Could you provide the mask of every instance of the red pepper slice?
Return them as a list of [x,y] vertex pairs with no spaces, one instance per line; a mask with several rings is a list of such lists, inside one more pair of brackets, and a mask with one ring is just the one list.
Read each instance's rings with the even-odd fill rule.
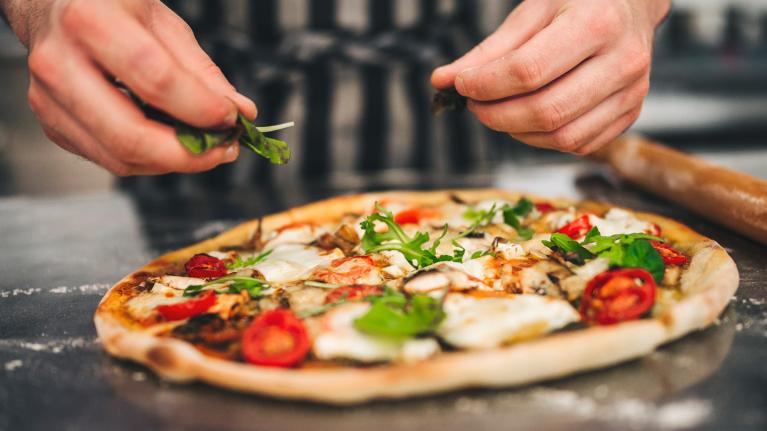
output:
[[325,303],[331,303],[339,300],[343,298],[348,301],[363,299],[368,296],[379,295],[383,292],[381,286],[369,285],[349,285],[332,289],[325,297]]
[[298,365],[307,355],[311,347],[309,336],[303,322],[288,309],[276,309],[262,312],[244,332],[241,340],[243,357],[247,362],[257,365],[277,367],[292,367]]
[[611,270],[598,274],[589,282],[581,299],[580,308],[580,314],[585,322],[607,325],[638,318],[650,310],[655,300],[656,286],[652,276],[649,272],[643,269],[632,268]]
[[216,293],[212,290],[207,290],[198,298],[192,299],[184,302],[166,305],[157,306],[157,311],[165,320],[172,321],[185,319],[204,313],[216,303]]
[[401,225],[408,224],[418,224],[421,220],[430,218],[434,218],[438,216],[438,212],[436,210],[429,208],[414,208],[410,209],[404,210],[396,214],[394,217],[395,222]]
[[593,227],[590,221],[588,214],[585,214],[560,228],[557,232],[562,233],[568,236],[573,239],[577,239],[582,237],[586,235]]
[[666,265],[676,265],[680,266],[685,265],[689,261],[688,257],[674,249],[674,248],[664,243],[657,241],[650,241],[650,243],[660,255]]
[[222,260],[206,254],[196,254],[186,262],[185,267],[187,274],[191,277],[210,279],[222,277],[227,274],[226,266]]
[[551,211],[555,209],[554,205],[548,202],[539,202],[534,204],[536,208],[540,213],[544,214]]

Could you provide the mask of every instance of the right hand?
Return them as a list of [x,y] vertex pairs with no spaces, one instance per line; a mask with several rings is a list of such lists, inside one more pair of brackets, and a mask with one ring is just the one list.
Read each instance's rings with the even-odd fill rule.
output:
[[220,128],[234,125],[239,111],[252,120],[257,114],[256,106],[251,100],[239,94],[200,47],[188,25],[158,0],[22,0],[14,7],[6,8],[14,30],[30,49],[29,61],[30,79],[28,99],[47,136],[62,148],[86,158],[121,176],[159,174],[170,172],[200,172],[237,159],[238,144],[219,147],[199,156],[192,155],[177,140],[173,128],[147,119],[128,97],[110,83],[108,76],[117,78],[149,104],[193,126],[204,128]]

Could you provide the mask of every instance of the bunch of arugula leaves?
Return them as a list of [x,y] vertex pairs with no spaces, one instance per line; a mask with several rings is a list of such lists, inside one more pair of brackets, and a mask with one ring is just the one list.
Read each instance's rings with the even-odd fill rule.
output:
[[113,83],[122,91],[129,95],[137,106],[141,109],[148,118],[170,126],[175,129],[177,138],[182,145],[193,154],[201,154],[218,146],[230,142],[236,141],[242,146],[269,160],[273,164],[283,164],[288,162],[291,156],[291,151],[286,142],[278,139],[268,137],[264,134],[294,126],[293,122],[270,126],[254,126],[244,115],[239,114],[235,125],[229,129],[221,130],[209,130],[197,128],[178,120],[146,103],[120,82]]
[[[406,234],[400,225],[395,221],[392,213],[376,203],[376,211],[359,224],[365,232],[360,242],[365,253],[372,253],[390,250],[402,253],[408,262],[415,268],[422,268],[443,261],[463,262],[464,249],[457,249],[453,255],[437,255],[437,248],[447,232],[448,226],[445,226],[441,235],[433,241],[431,247],[427,248],[422,247],[431,239],[429,233],[419,231],[412,237]],[[384,232],[375,232],[375,221],[383,222],[389,229]]]
[[512,207],[505,203],[499,210],[494,203],[489,210],[470,208],[463,214],[464,218],[474,222],[471,226],[458,237],[463,237],[474,232],[478,227],[491,224],[498,210],[502,211],[504,223],[515,229],[520,237],[524,239],[530,239],[534,232],[532,229],[523,227],[520,220],[527,216],[532,211],[534,204],[528,199],[523,197]]
[[418,336],[433,333],[445,317],[445,313],[439,300],[427,295],[413,295],[409,297],[393,289],[387,287],[381,296],[367,296],[366,300],[371,301],[371,306],[367,313],[354,321],[355,327],[361,331],[373,335],[393,337],[397,338]]
[[212,280],[201,285],[192,285],[186,288],[183,293],[183,297],[195,297],[202,293],[205,288],[210,286],[222,284],[223,286],[214,290],[218,293],[229,293],[238,294],[243,291],[247,291],[251,298],[257,298],[261,296],[263,290],[270,286],[262,280],[251,277],[232,274]]
[[553,233],[549,241],[543,241],[544,245],[555,251],[561,252],[567,260],[577,264],[583,264],[587,260],[602,257],[608,259],[611,267],[634,268],[646,269],[659,284],[663,280],[665,265],[661,256],[652,246],[649,241],[663,241],[661,238],[641,233],[621,234],[602,236],[597,227],[593,227],[580,243],[561,233]]

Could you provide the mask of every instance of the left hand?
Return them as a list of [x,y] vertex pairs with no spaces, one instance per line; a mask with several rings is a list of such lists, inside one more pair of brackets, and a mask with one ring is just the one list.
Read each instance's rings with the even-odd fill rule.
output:
[[459,93],[469,98],[468,107],[482,123],[494,130],[505,132],[529,145],[579,154],[587,154],[612,141],[638,118],[643,101],[648,92],[654,30],[669,10],[671,0],[526,0],[510,14],[500,28],[467,54],[450,64],[436,69],[432,75],[432,85],[439,90],[454,86]]

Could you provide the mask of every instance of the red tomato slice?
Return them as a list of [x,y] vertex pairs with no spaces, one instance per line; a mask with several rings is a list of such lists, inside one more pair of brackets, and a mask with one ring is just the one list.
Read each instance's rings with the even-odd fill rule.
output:
[[643,269],[632,268],[607,271],[597,275],[589,282],[581,299],[580,308],[580,313],[584,321],[594,324],[608,325],[638,318],[650,310],[655,300],[656,286],[651,274]]
[[191,277],[210,279],[222,277],[227,274],[226,266],[222,260],[206,254],[196,254],[186,262],[185,267],[187,274]]
[[324,301],[326,304],[334,302],[343,298],[348,301],[351,301],[363,299],[368,296],[379,295],[383,292],[381,286],[367,285],[347,285],[349,286],[344,286],[333,289],[327,294]]
[[257,365],[277,367],[292,367],[298,365],[307,355],[311,347],[308,333],[302,321],[291,311],[287,309],[275,309],[261,313],[244,332],[242,338],[242,355],[247,362]]
[[353,256],[337,259],[331,262],[331,268],[318,270],[312,275],[312,279],[321,281],[332,284],[350,285],[359,284],[359,281],[368,276],[377,269],[371,256],[364,256]]
[[660,255],[666,265],[685,265],[689,261],[688,257],[666,244],[658,241],[650,241],[651,244]]
[[586,235],[593,227],[590,221],[588,214],[585,214],[560,228],[557,232],[562,233],[568,236],[573,239],[577,239],[582,237]]
[[404,210],[396,214],[394,217],[395,222],[401,225],[406,224],[416,224],[420,223],[423,219],[433,218],[437,217],[439,213],[435,210],[430,208],[414,208],[410,209]]
[[540,213],[544,214],[551,211],[555,209],[555,208],[551,203],[547,202],[539,202],[534,204],[536,208]]
[[216,303],[216,293],[212,290],[207,290],[198,298],[179,303],[159,306],[157,308],[158,313],[166,320],[171,321],[180,320],[188,318],[204,313]]

